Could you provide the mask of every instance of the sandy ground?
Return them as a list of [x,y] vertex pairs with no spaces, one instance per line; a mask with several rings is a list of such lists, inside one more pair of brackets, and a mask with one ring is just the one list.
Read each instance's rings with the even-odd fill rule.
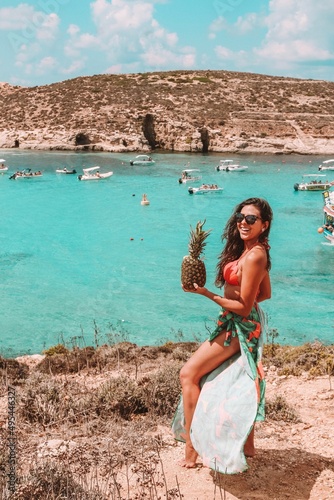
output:
[[[160,499],[207,500],[282,500],[286,499],[297,500],[334,500],[334,380],[327,377],[308,378],[307,374],[301,377],[285,376],[278,376],[275,368],[267,370],[267,400],[273,400],[277,396],[282,396],[288,404],[294,408],[300,421],[296,423],[269,420],[256,424],[255,441],[257,452],[255,457],[248,460],[249,470],[241,474],[233,475],[216,474],[208,468],[199,466],[195,469],[185,469],[177,465],[184,453],[184,445],[175,441],[169,427],[163,426],[153,433],[162,437],[166,447],[162,448],[160,455],[163,471],[164,480],[158,493]],[[29,362],[31,367],[41,359],[36,355],[36,359],[32,357],[25,357],[19,360]],[[137,498],[135,484],[131,490],[131,499]]]
[[285,499],[300,500],[334,500],[334,380],[332,391],[329,379],[325,377],[313,379],[294,377],[280,377],[268,373],[267,382],[267,399],[274,398],[278,395],[282,395],[288,403],[294,407],[301,421],[296,424],[268,421],[256,425],[256,441],[257,453],[254,458],[248,459],[249,471],[236,475],[218,475],[204,467],[186,470],[176,464],[183,456],[184,445],[180,443],[174,444],[171,436],[171,447],[161,454],[168,486],[170,488],[178,488],[183,495],[183,500],[209,500],[213,499],[236,500],[281,500]]

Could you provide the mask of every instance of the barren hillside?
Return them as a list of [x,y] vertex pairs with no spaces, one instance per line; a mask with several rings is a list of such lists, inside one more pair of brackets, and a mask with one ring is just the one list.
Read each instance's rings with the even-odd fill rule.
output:
[[0,120],[0,148],[18,147],[25,149],[87,149],[99,151],[141,151],[158,149],[180,151],[255,152],[317,154],[334,153],[334,82],[307,80],[223,71],[175,71],[124,75],[99,75],[83,77],[43,86],[27,88],[10,86],[5,83],[0,84],[1,115]]

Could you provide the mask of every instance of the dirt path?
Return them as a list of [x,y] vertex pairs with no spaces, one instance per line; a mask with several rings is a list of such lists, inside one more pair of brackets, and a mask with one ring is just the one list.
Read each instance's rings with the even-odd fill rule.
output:
[[161,454],[168,486],[170,488],[179,488],[183,496],[183,500],[209,500],[213,499],[264,500],[334,500],[334,429],[334,390],[330,390],[329,380],[325,377],[313,379],[290,377],[278,377],[270,373],[267,378],[267,395],[268,399],[281,395],[294,407],[302,422],[292,424],[271,421],[257,424],[256,435],[257,455],[248,461],[250,468],[244,474],[226,476],[218,474],[215,479],[215,473],[206,468],[199,468],[195,470],[185,470],[176,464],[183,455],[183,443],[174,444],[171,436],[171,447]]

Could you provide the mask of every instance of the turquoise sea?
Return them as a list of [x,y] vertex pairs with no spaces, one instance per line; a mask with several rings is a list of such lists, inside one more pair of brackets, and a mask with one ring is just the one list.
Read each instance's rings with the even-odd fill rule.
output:
[[[155,166],[130,167],[134,154],[41,152],[2,150],[0,155],[9,165],[9,174],[0,175],[1,230],[0,235],[1,331],[0,352],[6,356],[38,352],[61,341],[74,345],[101,343],[119,332],[128,340],[140,345],[156,345],[168,340],[192,340],[206,337],[208,329],[212,328],[219,310],[215,304],[202,297],[184,293],[180,286],[180,269],[182,258],[187,252],[189,229],[200,219],[206,219],[206,229],[212,228],[205,253],[208,277],[207,286],[214,291],[215,266],[221,247],[221,232],[235,205],[247,197],[258,196],[267,198],[275,212],[270,241],[272,260],[272,299],[262,305],[268,314],[270,329],[278,331],[277,342],[295,345],[318,339],[326,343],[333,342],[333,276],[334,250],[317,231],[323,221],[321,192],[295,192],[293,186],[307,173],[317,173],[317,167],[324,158],[317,156],[285,156],[235,155],[230,157],[249,166],[248,171],[236,173],[217,172],[215,168],[220,159],[229,156],[213,154],[154,153]],[[188,195],[189,184],[179,185],[178,179],[183,168],[200,168],[204,182],[215,183],[224,188],[223,194]],[[101,171],[113,170],[114,175],[105,181],[79,182],[76,175],[60,175],[55,173],[56,168],[66,166],[82,173],[82,167],[101,166]],[[44,172],[42,178],[9,180],[10,173],[27,167]],[[147,194],[151,205],[143,207],[140,203],[143,192]],[[327,176],[334,178],[334,171]]]

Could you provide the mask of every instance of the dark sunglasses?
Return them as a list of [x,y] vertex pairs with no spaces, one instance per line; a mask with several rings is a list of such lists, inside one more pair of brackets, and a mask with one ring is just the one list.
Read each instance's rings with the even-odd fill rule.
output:
[[245,220],[248,225],[253,225],[257,220],[261,220],[261,218],[255,215],[245,215],[242,213],[236,213],[235,216],[237,222],[239,223]]

